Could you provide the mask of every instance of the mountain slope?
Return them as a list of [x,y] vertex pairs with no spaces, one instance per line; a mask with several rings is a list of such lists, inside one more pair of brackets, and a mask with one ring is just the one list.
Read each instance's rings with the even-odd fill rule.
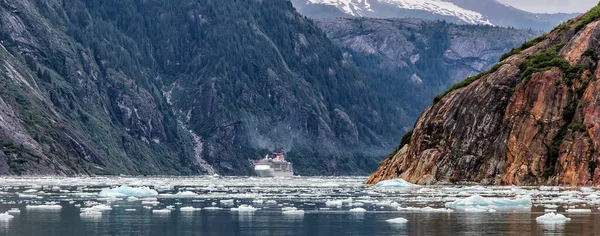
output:
[[401,125],[394,120],[396,109],[368,88],[355,68],[343,58],[341,52],[312,21],[297,14],[289,2],[280,0],[243,1],[189,0],[176,2],[159,0],[114,1],[72,0],[67,1],[23,0],[0,1],[0,55],[3,59],[0,100],[1,128],[0,174],[184,174],[215,173],[234,175],[252,175],[250,160],[259,158],[272,151],[287,151],[299,174],[364,174],[376,167],[377,160],[394,145],[390,141],[402,133]]
[[316,18],[345,17],[397,18],[416,18],[434,20],[443,20],[454,23],[491,25],[524,29],[542,30],[546,31],[567,20],[576,16],[576,14],[539,14],[523,11],[503,4],[495,0],[372,0],[291,0],[300,13],[309,17]]
[[438,97],[433,104],[424,111],[416,123],[413,131],[405,137],[398,151],[382,162],[377,171],[369,178],[368,183],[375,183],[381,180],[399,177],[415,183],[443,183],[476,182],[484,184],[525,185],[598,185],[600,181],[599,153],[600,144],[598,122],[600,118],[598,98],[598,77],[600,73],[598,67],[600,47],[597,42],[600,35],[600,5],[589,12],[558,27],[549,34],[513,50],[503,58],[502,62],[487,72],[467,79]]
[[396,118],[408,131],[422,110],[426,108],[435,96],[466,77],[475,75],[492,67],[505,52],[541,35],[540,31],[510,29],[486,26],[460,25],[416,19],[400,19],[339,18],[335,19],[322,19],[317,21],[320,28],[324,30],[331,40],[342,47],[346,58],[355,64],[369,78],[365,83],[391,101],[403,112]]

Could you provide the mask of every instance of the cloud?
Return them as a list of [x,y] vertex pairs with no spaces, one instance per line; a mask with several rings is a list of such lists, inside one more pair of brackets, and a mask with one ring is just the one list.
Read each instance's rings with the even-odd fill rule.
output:
[[524,10],[532,12],[543,13],[555,13],[559,12],[570,13],[580,13],[588,11],[589,9],[598,4],[598,0],[498,0],[498,1],[515,7]]

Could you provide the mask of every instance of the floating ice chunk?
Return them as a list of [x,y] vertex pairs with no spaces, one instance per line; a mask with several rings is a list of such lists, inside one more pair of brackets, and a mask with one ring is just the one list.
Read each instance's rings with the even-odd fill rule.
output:
[[549,213],[546,213],[545,215],[537,217],[536,220],[538,223],[547,224],[555,224],[564,223],[571,220],[572,219],[568,218],[561,214],[557,214],[553,212]]
[[18,208],[11,208],[11,209],[6,212],[13,214],[17,214],[20,213],[20,209]]
[[355,208],[348,210],[351,212],[358,213],[362,213],[367,211],[366,209],[362,208],[358,207],[360,208]]
[[202,209],[200,208],[196,208],[189,206],[185,207],[181,207],[179,210],[182,212],[188,212],[199,211]]
[[254,204],[263,204],[264,202],[264,200],[260,199],[256,199],[252,201]]
[[14,216],[10,215],[9,212],[4,212],[6,213],[0,213],[0,220],[8,220],[14,218]]
[[474,195],[463,199],[458,199],[453,202],[447,203],[445,205],[446,207],[457,208],[461,208],[477,206],[485,207],[500,208],[506,208],[529,207],[532,205],[531,198],[527,197],[523,197],[512,200],[503,198],[484,198],[479,195]]
[[125,209],[125,211],[129,212],[133,212],[137,211],[137,209],[129,208],[130,209]]
[[107,205],[101,204],[100,205],[96,205],[88,208],[82,208],[81,210],[82,212],[93,211],[108,211],[112,210],[112,207]]
[[266,204],[271,204],[272,205],[277,204],[277,201],[273,200],[270,200],[266,201]]
[[184,192],[179,192],[175,194],[176,196],[181,197],[190,197],[197,196],[199,195],[195,193],[190,191],[182,191]]
[[555,209],[559,207],[560,206],[552,204],[548,204],[543,206],[544,208]]
[[396,224],[403,224],[408,222],[408,220],[404,218],[400,217],[398,218],[390,219],[386,220],[386,222]]
[[245,205],[240,205],[239,207],[235,208],[231,208],[230,211],[247,212],[253,212],[258,210],[258,208],[254,208],[253,206]]
[[23,191],[23,193],[35,193],[38,191],[35,189],[30,189]]
[[304,210],[290,209],[291,210],[286,210],[282,211],[282,214],[291,215],[302,215],[304,214]]
[[89,218],[94,218],[101,217],[102,215],[102,211],[85,211],[80,213],[80,217]]
[[131,187],[124,185],[119,187],[113,188],[108,188],[102,189],[102,191],[97,195],[100,197],[127,197],[131,196],[138,197],[144,197],[157,196],[158,192],[148,187]]
[[167,214],[171,212],[171,209],[155,209],[151,211],[153,212],[151,213],[162,214]]
[[145,200],[140,202],[142,203],[140,204],[147,205],[157,205],[161,203],[155,200]]
[[35,198],[39,197],[37,195],[27,194],[18,194],[18,197],[21,198]]
[[220,203],[224,205],[232,205],[234,204],[234,200],[232,199],[228,199],[230,200],[220,200]]
[[131,196],[127,198],[127,201],[131,202],[140,200],[136,197],[132,196]]
[[62,206],[58,205],[27,205],[26,208],[28,210],[47,210],[52,211],[61,210],[62,208]]
[[420,211],[421,212],[433,213],[438,212],[452,212],[455,210],[443,208],[438,208],[424,207],[426,208],[421,208]]
[[341,200],[329,200],[325,202],[325,205],[328,207],[341,207],[343,205],[343,201]]
[[282,211],[286,211],[297,210],[297,208],[295,207],[284,207],[283,206]]
[[567,209],[566,212],[571,213],[590,213],[591,211],[591,209]]
[[558,210],[554,209],[545,209],[544,212],[555,212]]
[[382,181],[374,185],[378,188],[404,188],[419,187],[419,185],[416,185],[408,182],[402,179],[394,179],[390,180]]
[[223,208],[217,207],[205,207],[204,210],[220,210]]

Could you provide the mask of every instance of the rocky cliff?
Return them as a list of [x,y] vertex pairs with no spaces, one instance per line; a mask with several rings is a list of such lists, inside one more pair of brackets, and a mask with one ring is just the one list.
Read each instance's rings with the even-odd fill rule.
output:
[[436,98],[433,104],[424,111],[416,123],[412,132],[404,138],[399,150],[385,160],[366,183],[372,183],[397,177],[421,184],[475,182],[483,184],[520,185],[600,185],[599,153],[600,147],[600,131],[598,127],[600,119],[600,89],[598,61],[600,29],[600,7],[596,7],[586,14],[564,23],[548,34],[513,50],[502,58],[501,62],[489,71],[467,79]]
[[503,54],[524,43],[543,34],[539,31],[510,29],[498,27],[469,25],[462,25],[418,19],[381,19],[359,18],[337,18],[316,20],[319,26],[333,42],[341,47],[347,60],[352,62],[369,78],[365,83],[391,101],[402,111],[396,119],[409,131],[421,111],[430,105],[431,99],[466,77],[478,74],[491,68]]

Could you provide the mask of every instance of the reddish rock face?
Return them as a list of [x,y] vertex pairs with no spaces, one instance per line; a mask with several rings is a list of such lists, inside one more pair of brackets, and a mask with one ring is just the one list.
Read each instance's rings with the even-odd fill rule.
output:
[[[482,184],[517,185],[566,185],[571,186],[600,185],[600,172],[598,165],[600,158],[600,94],[598,59],[600,52],[600,21],[595,21],[581,27],[575,27],[582,21],[580,17],[567,23],[566,27],[562,27],[552,32],[542,41],[504,60],[498,69],[480,78],[466,87],[450,92],[438,102],[426,109],[416,123],[410,143],[401,148],[394,156],[385,160],[366,183],[372,184],[386,179],[399,178],[420,184],[476,182]],[[534,59],[543,53],[552,51],[556,52],[551,60],[563,60],[564,64],[552,63],[548,66],[539,67],[529,77],[525,76]],[[537,65],[547,65],[538,61]]]

